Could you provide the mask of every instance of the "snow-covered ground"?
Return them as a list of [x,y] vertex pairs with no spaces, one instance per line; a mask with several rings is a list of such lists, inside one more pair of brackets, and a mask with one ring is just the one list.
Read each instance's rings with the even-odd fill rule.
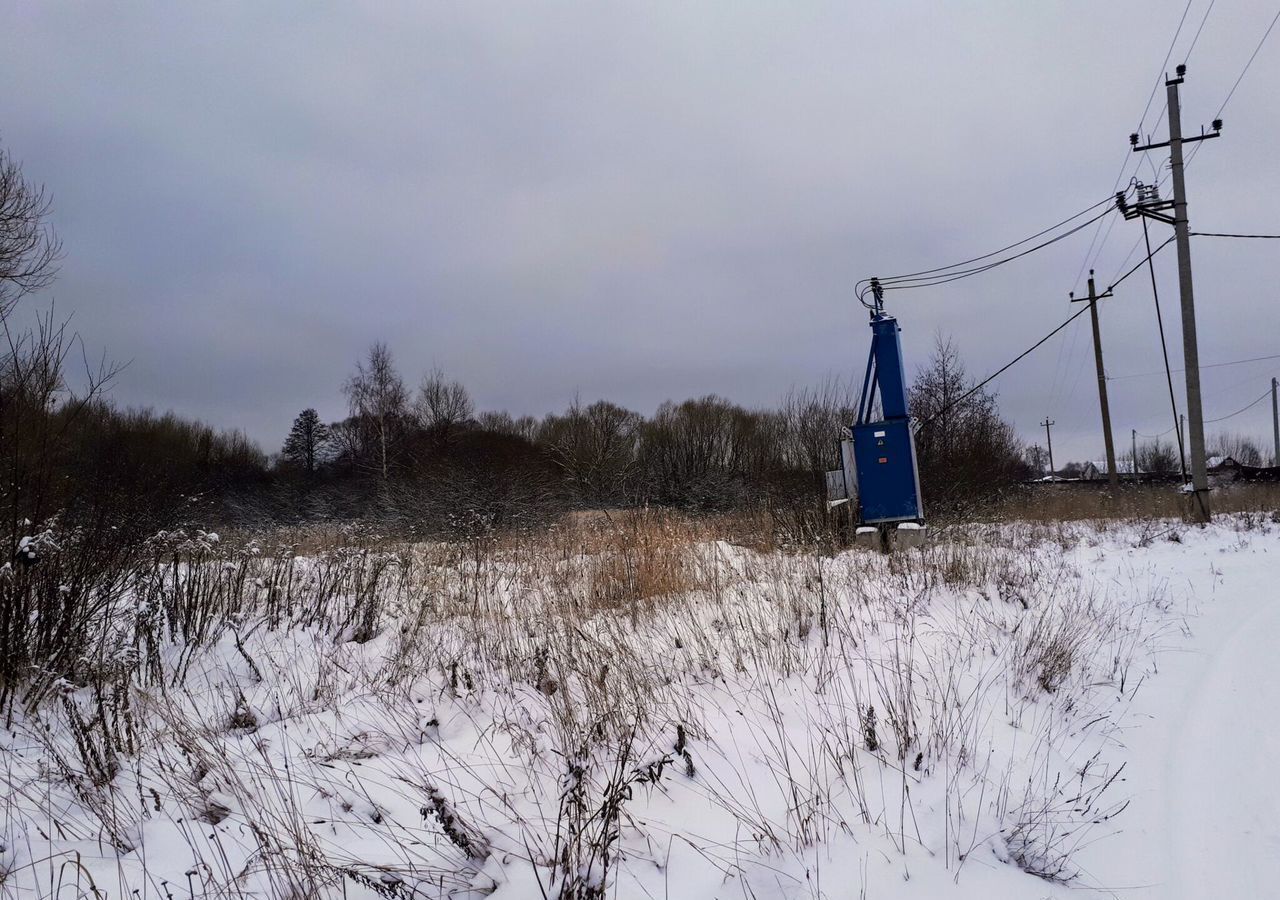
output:
[[934,536],[927,548],[892,555],[764,552],[642,525],[608,536],[561,535],[527,545],[345,549],[294,559],[255,547],[211,550],[139,580],[137,619],[104,626],[121,674],[98,685],[67,685],[36,714],[16,717],[0,743],[7,798],[0,810],[0,895],[18,897],[618,897],[877,898],[1264,897],[1280,895],[1280,682],[1271,669],[1280,645],[1280,526],[1259,515],[1239,515],[1200,530],[1176,523],[981,526]]
[[[1084,850],[1077,858],[1092,882],[1109,888],[1108,895],[1169,900],[1201,898],[1266,898],[1280,896],[1280,724],[1280,543],[1274,531],[1231,534],[1221,522],[1205,532],[1185,531],[1181,548],[1160,547],[1161,572],[1186,608],[1188,633],[1157,658],[1158,672],[1138,694],[1121,737],[1120,754],[1131,762],[1126,770],[1132,805],[1117,821],[1117,834]],[[1143,551],[1126,551],[1131,560],[1142,559]]]

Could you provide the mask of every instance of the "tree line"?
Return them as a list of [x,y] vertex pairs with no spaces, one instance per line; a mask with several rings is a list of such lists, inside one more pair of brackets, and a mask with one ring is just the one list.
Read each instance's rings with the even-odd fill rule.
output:
[[[553,516],[564,511],[654,504],[707,512],[757,506],[788,522],[792,531],[807,535],[827,525],[824,472],[839,467],[838,441],[843,427],[853,422],[857,397],[851,384],[832,378],[815,386],[791,389],[774,409],[747,408],[716,395],[663,403],[649,416],[602,399],[587,403],[576,397],[564,412],[537,418],[498,411],[478,412],[466,387],[437,369],[427,372],[414,388],[401,374],[386,343],[373,344],[343,385],[349,414],[338,422],[324,423],[313,407],[299,412],[272,469],[280,484],[277,514],[378,516],[458,528],[501,528]],[[910,402],[917,418],[928,423],[916,432],[921,476],[932,512],[962,511],[1028,476],[1014,429],[1000,418],[995,395],[976,390],[953,344],[939,339],[930,360],[912,383]]]
[[[25,537],[50,522],[125,543],[182,521],[253,523],[370,517],[431,533],[470,533],[546,522],[569,510],[657,504],[697,511],[765,509],[801,538],[827,527],[823,472],[839,467],[837,440],[856,413],[853,386],[836,379],[788,392],[774,409],[748,408],[714,395],[664,403],[648,416],[606,400],[573,400],[565,411],[538,418],[477,409],[465,386],[434,369],[413,384],[404,379],[386,343],[374,343],[341,385],[349,409],[341,421],[324,422],[313,407],[300,411],[279,453],[269,458],[240,431],[221,431],[175,414],[120,408],[108,398],[115,370],[104,364],[70,378],[70,363],[84,357],[78,338],[48,312],[29,329],[17,326],[15,312],[25,298],[47,286],[56,275],[63,248],[48,222],[49,198],[0,147],[0,332],[0,512],[7,517],[11,556]],[[929,422],[918,433],[921,476],[931,514],[964,508],[1019,480],[1027,471],[1014,430],[1000,418],[994,394],[975,391],[952,344],[942,340],[910,388],[913,409]]]

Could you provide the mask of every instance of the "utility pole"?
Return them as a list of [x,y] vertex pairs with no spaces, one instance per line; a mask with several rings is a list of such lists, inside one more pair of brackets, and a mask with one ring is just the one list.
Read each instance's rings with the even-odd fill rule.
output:
[[[1109,485],[1113,487],[1118,486],[1118,474],[1116,464],[1102,351],[1097,301],[1112,295],[1108,292],[1100,296],[1096,294],[1094,272],[1091,268],[1088,282],[1089,294],[1088,298],[1091,320],[1097,378]],[[1073,294],[1069,294],[1071,301],[1076,302]]]
[[1179,414],[1179,447],[1182,477],[1185,479],[1186,473],[1185,436],[1185,414]]
[[1136,483],[1138,475],[1138,458],[1136,444],[1136,429],[1131,429],[1132,453],[1132,473],[1134,482]]
[[1056,480],[1056,472],[1053,461],[1051,434],[1051,427],[1055,422],[1046,417],[1045,421],[1040,424],[1046,428],[1049,462],[1049,474],[1051,480]]
[[[1204,429],[1190,252],[1189,229],[1185,188],[1183,149],[1185,144],[1220,136],[1221,119],[1213,121],[1213,132],[1188,138],[1182,137],[1180,112],[1179,87],[1184,81],[1186,65],[1177,65],[1175,78],[1166,79],[1169,141],[1139,146],[1139,134],[1130,134],[1130,143],[1135,153],[1168,146],[1174,194],[1172,201],[1159,201],[1153,185],[1143,197],[1144,188],[1139,187],[1139,204],[1128,208],[1121,193],[1116,202],[1127,219],[1142,215],[1173,225],[1177,250],[1184,352],[1185,379],[1187,392],[1187,414],[1189,419],[1192,484],[1191,518],[1198,522],[1208,522],[1211,518],[1205,455]],[[1172,209],[1172,217],[1161,212]]]
[[1273,416],[1273,436],[1274,440],[1273,449],[1273,466],[1280,466],[1280,406],[1277,405],[1277,378],[1273,377],[1271,381],[1271,385]]

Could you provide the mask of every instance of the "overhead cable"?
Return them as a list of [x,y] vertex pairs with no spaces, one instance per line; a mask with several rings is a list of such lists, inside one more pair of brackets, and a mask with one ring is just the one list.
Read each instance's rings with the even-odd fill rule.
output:
[[[1268,355],[1211,364],[1199,365],[1200,369],[1218,368],[1269,360],[1280,359],[1280,354]],[[1107,376],[1107,381],[1113,381],[1139,377],[1146,377],[1165,374],[1163,370],[1136,373],[1114,376]],[[1171,371],[1179,373],[1185,371],[1184,369],[1175,369]]]
[[[1172,379],[1162,314],[1158,295],[1158,291],[1151,251],[1147,222],[1144,217],[1142,223],[1144,241],[1148,252],[1147,264],[1149,269],[1164,365],[1172,414],[1173,428],[1178,428],[1178,412]],[[1178,447],[1180,460],[1185,460],[1185,452],[1181,430],[1178,430]],[[1183,461],[1181,473],[1185,481],[1186,476],[1185,463]]]
[[1261,38],[1216,114],[1214,118],[1220,118],[1230,100],[1251,66],[1256,57],[1280,18],[1280,10],[1278,10]]
[[[1160,67],[1152,89],[1140,118],[1136,131],[1142,133],[1147,114],[1167,71],[1167,66],[1182,30],[1193,1],[1188,0]],[[1072,285],[1073,291],[1077,288],[1086,268],[1095,268],[1111,233],[1111,228],[1114,224],[1114,219],[1099,243],[1098,239],[1102,227],[1100,223],[1095,232]],[[1134,155],[1127,149],[1113,188],[1113,194],[1118,188],[1132,159],[1135,176],[1143,161],[1149,157],[1143,153],[1138,159],[1133,160]],[[1207,11],[1187,53],[1188,58],[1193,48],[1208,16]],[[1167,110],[1167,103],[1157,120],[1156,128]],[[1211,0],[1210,10],[1213,4]]]
[[[882,285],[908,279],[915,279],[930,276],[939,276],[943,273],[983,261],[1016,248],[1045,235],[1085,215],[1102,206],[1107,206],[1115,202],[1112,195],[1056,223],[1014,243],[976,257],[948,265],[901,275],[884,277],[878,279]],[[872,279],[862,279],[854,286],[860,299],[866,292]]]
[[[940,416],[965,400],[981,389],[1056,335],[1082,314],[1090,309],[1096,301],[1096,298],[1086,303],[1078,310],[1047,334],[1006,364],[942,409],[920,423],[919,428],[924,428]],[[1149,259],[1174,240],[1171,236],[1127,273],[1108,287],[1104,294],[1109,292],[1140,268]]]
[[[1275,26],[1280,19],[1280,10],[1278,10],[1265,31],[1221,105],[1214,118],[1220,119],[1224,110],[1245,76]],[[1198,143],[1192,150],[1186,163],[1187,167],[1192,163],[1198,154],[1200,147]]]
[[1190,46],[1183,58],[1184,64],[1189,61],[1191,55],[1210,14],[1217,0],[1211,0],[1207,8]]
[[1246,406],[1228,415],[1212,419],[1205,420],[1205,424],[1209,424],[1224,421],[1234,417],[1250,409],[1271,395],[1271,389],[1269,388],[1263,394]]
[[[877,278],[884,290],[897,290],[938,285],[980,274],[1028,255],[1074,234],[1115,211],[1113,197],[1097,203],[1053,225],[1017,242],[974,258],[953,264],[908,274]],[[1102,206],[1108,207],[1100,213],[1042,242],[1007,256],[1000,255],[1053,232],[1065,225],[1097,209]],[[871,287],[872,279],[862,279],[855,286],[856,295],[861,302]]]

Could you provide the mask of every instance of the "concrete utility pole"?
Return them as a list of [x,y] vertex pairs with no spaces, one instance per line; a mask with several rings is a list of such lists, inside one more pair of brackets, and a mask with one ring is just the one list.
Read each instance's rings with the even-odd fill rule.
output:
[[1277,378],[1273,377],[1271,381],[1272,404],[1273,410],[1273,435],[1274,441],[1272,466],[1280,466],[1280,408],[1277,404]]
[[1179,414],[1179,449],[1181,461],[1181,471],[1185,480],[1186,468],[1185,439],[1185,414]]
[[1136,444],[1136,429],[1131,429],[1132,453],[1132,473],[1134,481],[1136,482],[1138,474],[1138,458]]
[[1055,422],[1046,417],[1045,422],[1039,423],[1046,428],[1049,462],[1049,473],[1051,480],[1056,480],[1056,472],[1053,461],[1051,434],[1051,427]]
[[[1097,301],[1113,295],[1109,293],[1101,295],[1096,294],[1094,271],[1090,269],[1090,276],[1088,282],[1089,294],[1088,298],[1091,320],[1097,378],[1109,485],[1113,487],[1118,486],[1118,474],[1116,464],[1102,351]],[[1073,293],[1070,297],[1072,302],[1076,302]]]
[[[1184,139],[1181,131],[1179,87],[1184,81],[1186,65],[1177,65],[1175,78],[1166,79],[1169,141],[1139,146],[1137,133],[1129,137],[1135,153],[1166,146],[1170,147],[1170,162],[1174,196],[1171,204],[1154,198],[1131,209],[1125,208],[1122,195],[1117,200],[1127,218],[1144,215],[1173,225],[1178,258],[1186,388],[1191,460],[1192,488],[1190,517],[1196,522],[1208,522],[1211,517],[1205,454],[1205,443],[1190,253],[1189,228],[1185,188],[1183,149],[1185,144],[1219,136],[1222,122],[1214,120],[1214,132]],[[1172,218],[1157,211],[1172,208]]]

